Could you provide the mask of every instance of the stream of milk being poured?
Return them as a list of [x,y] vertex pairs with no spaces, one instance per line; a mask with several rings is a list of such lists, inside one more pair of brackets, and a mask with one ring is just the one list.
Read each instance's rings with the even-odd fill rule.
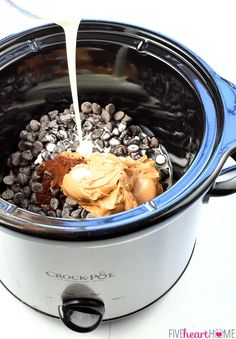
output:
[[65,31],[66,43],[66,48],[68,68],[70,84],[73,104],[74,108],[76,124],[77,128],[77,132],[80,144],[80,147],[82,147],[82,129],[80,116],[79,109],[79,103],[77,86],[76,65],[76,52],[77,36],[79,25],[80,22],[57,22],[64,30]]
[[82,127],[79,109],[79,103],[77,86],[76,63],[76,50],[78,29],[80,24],[81,18],[78,13],[78,2],[73,0],[62,1],[50,0],[14,0],[9,2],[15,5],[18,9],[26,11],[43,19],[51,21],[61,26],[65,32],[66,50],[68,69],[71,92],[75,115],[75,119],[79,144],[78,151],[83,154],[92,153],[92,142],[82,139]]
[[72,20],[55,20],[54,22],[61,26],[64,29],[66,42],[66,49],[68,69],[72,98],[74,108],[76,125],[77,127],[77,133],[79,142],[79,146],[77,150],[82,154],[92,153],[92,143],[87,140],[82,140],[82,126],[79,109],[80,106],[78,96],[77,84],[76,63],[76,53],[77,37],[80,20],[76,20],[70,19]]
[[77,128],[77,133],[79,142],[79,146],[76,150],[85,155],[92,152],[93,145],[91,141],[87,140],[83,140],[82,135],[82,124],[80,116],[79,108],[80,106],[78,96],[77,82],[76,63],[76,55],[77,37],[80,21],[77,17],[75,21],[72,17],[71,19],[64,20],[55,20],[54,22],[61,26],[64,29],[66,42],[66,49],[69,78],[73,103],[75,115],[75,119]]

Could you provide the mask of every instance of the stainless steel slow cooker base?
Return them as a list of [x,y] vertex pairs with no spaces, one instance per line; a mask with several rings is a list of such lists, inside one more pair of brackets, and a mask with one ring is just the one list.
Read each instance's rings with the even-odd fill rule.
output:
[[[149,304],[143,307],[128,314],[127,314],[117,317],[109,319],[103,319],[102,322],[113,321],[126,317],[131,316],[136,313],[141,311],[148,307],[157,302],[163,297],[176,285],[183,275],[187,269],[193,256],[196,244],[196,240],[190,257],[188,262],[186,266],[178,278],[173,284],[173,285],[168,288],[166,292],[165,292],[159,297],[155,300],[153,301]],[[1,280],[0,282],[9,293],[25,305],[38,312],[45,315],[56,319],[60,319],[60,317],[47,313],[36,308],[27,303],[22,300],[10,290],[8,288]]]

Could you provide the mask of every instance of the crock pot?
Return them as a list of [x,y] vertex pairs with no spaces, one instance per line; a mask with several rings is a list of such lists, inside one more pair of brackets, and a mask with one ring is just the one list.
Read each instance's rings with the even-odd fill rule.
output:
[[[0,278],[3,285],[15,296],[29,306],[48,315],[60,318],[70,328],[78,332],[87,332],[93,330],[103,321],[118,318],[140,310],[163,296],[178,280],[186,268],[194,250],[199,211],[203,202],[208,200],[210,195],[224,195],[236,192],[236,177],[214,184],[225,161],[236,149],[236,87],[220,77],[196,55],[178,43],[157,33],[124,24],[105,22],[83,21],[79,30],[77,55],[78,85],[80,100],[93,100],[102,104],[112,101],[119,107],[126,108],[137,124],[145,126],[147,133],[154,133],[167,149],[173,164],[174,176],[174,185],[155,199],[134,209],[107,217],[85,220],[63,219],[42,216],[20,209],[0,198]],[[55,25],[46,25],[2,39],[0,49],[0,157],[2,178],[7,169],[6,162],[8,157],[16,148],[19,131],[34,117],[39,117],[50,110],[67,108],[71,102],[65,50],[65,38],[62,29]],[[234,171],[235,167],[226,171]]]

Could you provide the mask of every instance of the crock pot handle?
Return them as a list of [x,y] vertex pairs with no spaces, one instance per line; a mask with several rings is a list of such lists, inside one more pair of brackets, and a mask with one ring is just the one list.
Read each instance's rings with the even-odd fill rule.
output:
[[[236,86],[232,83],[224,79],[218,75],[214,73],[214,78],[222,95],[225,114],[225,124],[221,144],[221,160],[224,159],[223,162],[230,156],[236,161]],[[207,202],[211,196],[225,196],[231,194],[236,193],[236,165],[234,165],[224,169],[220,173],[220,177],[226,174],[231,174],[231,178],[229,179],[218,182],[216,181],[210,190],[209,190],[202,201]]]
[[216,181],[214,185],[211,189],[207,194],[204,199],[205,203],[206,202],[208,201],[210,196],[213,197],[230,195],[231,194],[236,193],[236,169],[236,165],[232,165],[234,166],[231,166],[222,170],[219,177],[223,176],[230,173],[235,174],[232,178],[223,181],[217,182]]
[[96,329],[100,324],[102,320],[105,310],[104,305],[102,301],[93,299],[85,298],[78,299],[72,300],[64,303],[58,307],[59,315],[64,324],[70,329],[76,332],[83,333],[90,332]]

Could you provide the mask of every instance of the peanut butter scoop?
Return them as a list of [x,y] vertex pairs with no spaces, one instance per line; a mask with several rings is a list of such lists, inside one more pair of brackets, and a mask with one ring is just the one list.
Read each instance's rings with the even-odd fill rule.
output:
[[137,160],[126,158],[117,157],[112,154],[106,154],[94,153],[84,158],[85,162],[75,166],[64,176],[61,187],[65,195],[71,197],[75,200],[95,217],[101,217],[128,210],[148,201],[154,198],[158,195],[163,192],[162,184],[159,183],[160,177],[158,170],[156,169],[154,161],[144,156]]

